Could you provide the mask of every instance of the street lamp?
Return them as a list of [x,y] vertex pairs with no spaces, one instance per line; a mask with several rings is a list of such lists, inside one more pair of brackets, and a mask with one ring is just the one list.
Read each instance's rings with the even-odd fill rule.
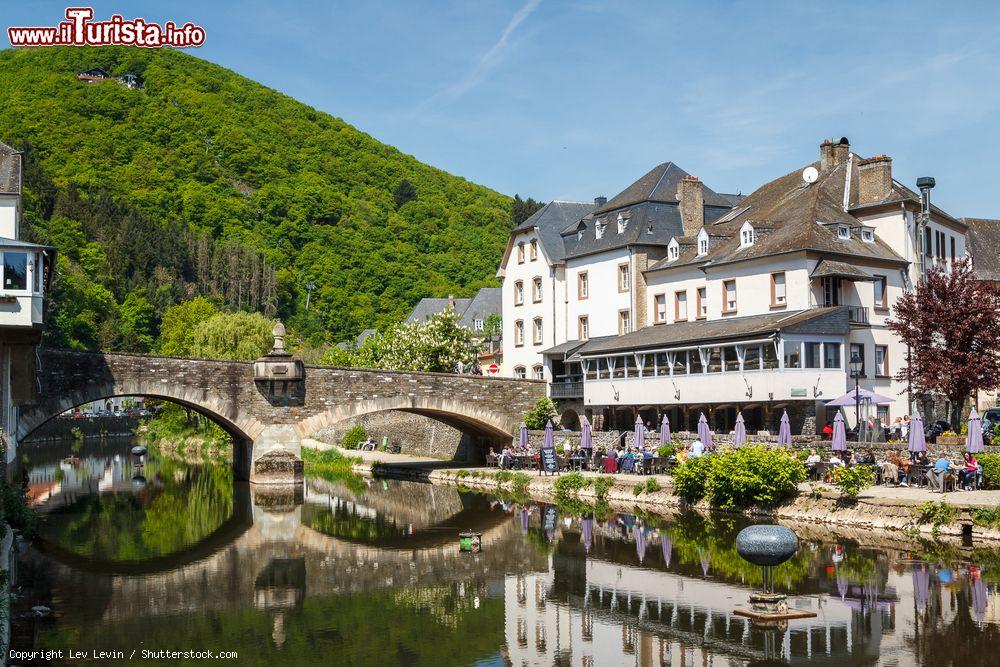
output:
[[851,375],[855,380],[856,425],[857,440],[861,442],[860,402],[859,381],[863,364],[863,360],[857,352],[854,352],[849,362]]

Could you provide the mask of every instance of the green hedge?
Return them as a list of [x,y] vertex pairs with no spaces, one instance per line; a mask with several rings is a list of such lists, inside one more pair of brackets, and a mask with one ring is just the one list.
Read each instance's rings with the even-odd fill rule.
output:
[[674,476],[675,492],[691,501],[696,501],[706,497],[713,506],[726,508],[735,507],[747,507],[755,505],[772,506],[796,492],[798,483],[806,479],[806,468],[794,454],[785,449],[769,448],[762,445],[751,445],[689,460],[678,467]]
[[993,488],[1000,488],[1000,454],[988,454],[984,453],[976,456],[983,469],[983,479],[984,485]]

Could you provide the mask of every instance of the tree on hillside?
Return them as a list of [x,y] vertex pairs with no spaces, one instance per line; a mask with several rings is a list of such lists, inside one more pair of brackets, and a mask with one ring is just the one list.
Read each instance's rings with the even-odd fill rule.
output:
[[512,214],[513,226],[516,227],[522,223],[538,210],[544,206],[544,203],[536,201],[530,197],[526,200],[522,200],[518,194],[515,194],[512,204]]
[[416,199],[417,199],[418,194],[415,186],[406,179],[402,179],[398,184],[394,192],[394,201],[397,208],[401,207],[405,204]]
[[194,334],[197,326],[218,314],[219,310],[213,303],[203,297],[199,296],[192,300],[175,305],[167,309],[162,320],[158,350],[160,354],[172,356],[191,356],[194,344]]
[[950,422],[957,427],[965,401],[977,390],[996,388],[1000,383],[1000,347],[996,343],[1000,338],[1000,290],[995,283],[976,280],[973,276],[971,263],[967,260],[956,261],[950,273],[934,267],[927,275],[926,281],[904,295],[896,302],[892,319],[887,322],[887,327],[909,346],[910,359],[897,376],[898,380],[910,383],[917,393],[939,392],[951,402]]
[[258,313],[235,312],[237,313],[220,313],[199,324],[194,330],[191,352],[192,356],[215,359],[254,360],[267,353],[273,345],[272,330],[275,322]]
[[118,309],[117,328],[117,343],[114,348],[129,352],[148,352],[152,347],[154,339],[154,308],[146,298],[135,293],[129,293]]

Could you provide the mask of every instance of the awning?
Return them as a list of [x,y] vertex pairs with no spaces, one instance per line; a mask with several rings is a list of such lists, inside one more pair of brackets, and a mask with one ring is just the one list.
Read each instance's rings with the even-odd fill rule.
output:
[[834,261],[826,259],[821,259],[811,274],[811,278],[836,277],[854,281],[870,281],[874,280],[873,276],[860,269],[845,262]]
[[573,340],[571,341],[567,341],[542,351],[541,354],[544,356],[564,357],[569,355],[587,342],[586,340]]

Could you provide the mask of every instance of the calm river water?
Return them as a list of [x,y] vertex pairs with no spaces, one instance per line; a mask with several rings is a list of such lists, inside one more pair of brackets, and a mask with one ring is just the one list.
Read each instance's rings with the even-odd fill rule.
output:
[[[839,535],[817,529],[797,528],[802,544],[799,555],[776,571],[776,587],[790,594],[790,606],[816,612],[816,619],[792,621],[787,628],[762,629],[733,614],[760,579],[759,572],[739,559],[732,542],[742,523],[727,518],[638,516],[536,504],[408,482],[307,480],[303,488],[265,495],[233,480],[227,465],[193,465],[152,457],[138,469],[126,441],[84,445],[70,462],[68,444],[36,445],[28,467],[32,500],[45,517],[38,542],[21,553],[20,574],[26,588],[15,621],[12,649],[119,650],[140,660],[143,650],[236,652],[228,664],[251,665],[802,665],[1000,665],[1000,553],[973,547],[961,548],[863,532]],[[483,533],[482,553],[460,553],[457,536],[465,528]],[[145,660],[145,664],[215,664],[195,658]],[[115,664],[103,658],[71,660],[65,655],[50,664]],[[24,612],[34,603],[51,607],[50,615],[34,619]]]

